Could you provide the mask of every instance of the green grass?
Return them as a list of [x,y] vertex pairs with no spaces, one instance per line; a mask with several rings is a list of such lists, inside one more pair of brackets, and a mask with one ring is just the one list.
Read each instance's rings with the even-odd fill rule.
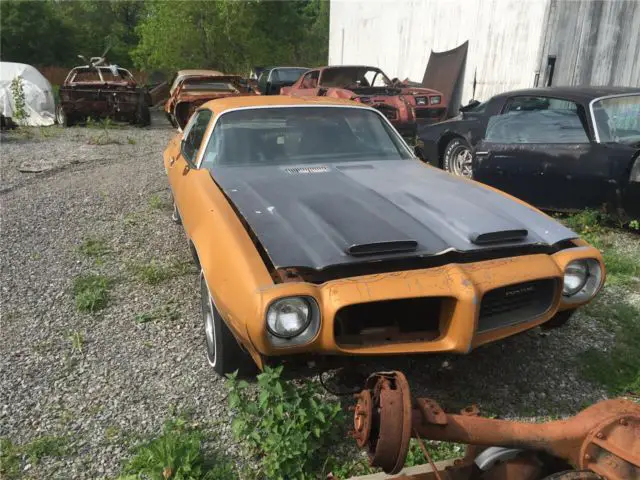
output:
[[91,237],[84,240],[82,244],[78,248],[79,252],[88,257],[93,258],[99,258],[104,256],[111,252],[105,240],[98,238]]
[[180,316],[176,306],[170,302],[162,306],[156,308],[147,312],[142,313],[135,316],[135,321],[138,323],[146,323],[157,320],[171,320],[169,321],[177,320]]
[[170,209],[172,205],[164,199],[158,194],[154,194],[150,196],[148,201],[150,208],[157,210]]
[[239,478],[233,466],[229,461],[205,451],[203,447],[204,433],[200,430],[192,426],[183,418],[166,420],[161,434],[139,446],[135,449],[132,458],[126,463],[118,480],[131,480],[141,478],[157,480],[175,479],[188,480],[229,480]]
[[72,453],[68,437],[48,436],[42,436],[22,445],[15,445],[9,438],[0,438],[0,478],[13,479],[20,478],[22,459],[33,465],[38,464],[44,457],[64,457]]
[[78,331],[74,331],[69,334],[68,339],[71,343],[72,353],[76,353],[83,354],[84,336]]
[[153,260],[149,262],[138,264],[133,264],[129,266],[129,271],[141,282],[151,285],[156,285],[170,279],[185,275],[193,272],[193,267],[190,262],[177,262],[170,264],[164,264]]
[[604,386],[613,395],[617,395],[632,392],[640,394],[640,308],[622,301],[616,304],[604,306],[598,303],[585,307],[585,313],[591,316],[601,323],[605,328],[612,330],[615,336],[613,347],[605,351],[593,348],[588,349],[578,357],[580,372],[589,380]]
[[109,299],[109,291],[111,284],[111,280],[103,275],[89,274],[85,274],[75,278],[73,285],[73,292],[75,299],[75,303],[78,310],[84,312],[95,312],[106,307]]

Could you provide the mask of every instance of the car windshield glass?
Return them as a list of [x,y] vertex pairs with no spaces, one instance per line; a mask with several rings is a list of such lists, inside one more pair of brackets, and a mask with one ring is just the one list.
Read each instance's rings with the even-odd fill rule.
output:
[[205,81],[207,82],[187,83],[186,81],[182,90],[193,91],[229,91],[236,92],[237,90],[233,84],[226,82]]
[[350,161],[390,160],[413,159],[412,155],[393,129],[377,112],[362,108],[328,107],[272,107],[233,111],[223,114],[218,120],[206,148],[202,164],[206,169],[219,165],[233,166],[248,165],[292,165],[308,163],[332,163]]
[[633,143],[640,142],[640,94],[633,94],[633,95],[605,98],[594,102],[593,107],[594,124],[598,132],[600,142],[610,142]]
[[298,80],[303,73],[308,70],[304,68],[283,68],[281,69],[275,69],[272,73],[272,81],[284,83],[289,83],[293,84]]
[[368,87],[389,87],[393,84],[384,73],[378,69],[366,67],[340,67],[336,68],[328,68],[323,71],[321,82],[322,86],[347,88]]

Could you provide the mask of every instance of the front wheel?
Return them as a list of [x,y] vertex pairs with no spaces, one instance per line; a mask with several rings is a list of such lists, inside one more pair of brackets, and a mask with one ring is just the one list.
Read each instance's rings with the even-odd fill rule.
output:
[[216,308],[202,271],[200,271],[200,284],[202,311],[204,324],[207,361],[219,375],[225,375],[238,370],[240,375],[247,375],[256,369],[249,355],[243,351]]
[[68,127],[72,125],[72,122],[69,116],[67,115],[62,107],[62,105],[58,104],[56,108],[55,116],[56,118],[56,122],[60,125],[64,127]]
[[446,171],[455,175],[471,178],[473,177],[473,158],[470,145],[462,138],[455,138],[448,143],[444,153],[443,166]]

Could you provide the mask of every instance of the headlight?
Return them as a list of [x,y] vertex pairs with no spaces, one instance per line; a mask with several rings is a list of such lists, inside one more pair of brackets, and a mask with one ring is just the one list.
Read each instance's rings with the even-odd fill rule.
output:
[[311,313],[312,308],[309,300],[303,297],[291,297],[278,300],[272,303],[267,312],[267,327],[270,333],[276,337],[288,339],[298,336],[307,329],[311,320]]
[[594,259],[583,259],[570,262],[565,268],[563,290],[564,302],[575,303],[582,302],[591,299],[598,291],[602,283],[603,273],[599,262]]
[[563,291],[563,295],[568,296],[574,295],[582,289],[586,283],[589,275],[589,269],[585,261],[580,260],[569,263],[565,269]]
[[441,103],[441,96],[431,96],[430,98],[430,102],[433,106],[433,104],[437,104]]

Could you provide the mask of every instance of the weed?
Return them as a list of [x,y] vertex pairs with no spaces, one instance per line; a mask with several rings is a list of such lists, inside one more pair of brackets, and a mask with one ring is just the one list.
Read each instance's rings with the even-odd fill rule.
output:
[[629,228],[636,231],[640,231],[640,220],[634,220],[631,220],[628,225]]
[[164,265],[154,260],[144,264],[134,264],[129,267],[130,272],[143,282],[150,285],[156,285],[166,280],[187,274],[192,272],[192,268],[189,262],[178,262],[168,265]]
[[326,400],[321,397],[321,388],[317,383],[309,382],[299,387],[281,378],[282,366],[275,368],[266,367],[263,373],[257,375],[258,387],[257,397],[249,392],[247,382],[237,379],[236,374],[228,375],[229,405],[236,415],[232,425],[232,431],[237,438],[242,440],[252,455],[257,455],[261,462],[261,477],[272,478],[294,478],[298,479],[315,478],[326,463],[327,454],[339,438],[342,430],[343,413],[339,403]]
[[611,328],[615,331],[614,345],[611,349],[604,351],[592,347],[578,356],[580,369],[585,377],[604,386],[614,395],[629,392],[640,392],[640,355],[638,355],[638,345],[640,345],[640,308],[627,303],[618,303],[610,306],[605,310],[595,307],[590,310],[587,309],[587,313],[599,315],[594,318],[603,322],[604,326]]
[[[456,458],[462,456],[464,453],[464,447],[458,444],[447,442],[443,442],[423,440],[425,447],[431,458],[434,462]],[[406,458],[405,465],[407,467],[428,463],[420,446],[418,440],[412,439],[410,443],[409,450]]]
[[171,205],[162,198],[161,197],[161,196],[157,194],[153,194],[149,199],[149,206],[153,209],[158,210],[167,209],[171,207]]
[[104,435],[106,440],[111,441],[118,437],[120,433],[120,429],[118,427],[114,426],[110,426],[105,429],[105,433]]
[[31,442],[22,446],[21,449],[23,452],[29,459],[32,464],[37,464],[43,457],[63,457],[70,453],[69,439],[66,437],[44,436],[38,438]]
[[123,468],[123,474],[118,480],[125,480],[143,478],[158,480],[178,479],[185,480],[229,480],[238,478],[232,466],[228,461],[219,459],[207,458],[204,453],[202,447],[203,433],[188,424],[184,418],[169,419],[164,425],[162,434],[156,438],[138,447],[131,458]]
[[75,298],[76,307],[81,311],[88,312],[94,312],[99,310],[105,308],[108,302],[108,294],[111,283],[110,279],[102,275],[86,274],[78,277],[74,280],[73,287],[73,291]]
[[135,139],[132,137],[127,136],[127,140],[128,144],[133,145],[135,145],[137,143]]
[[90,137],[87,143],[91,145],[103,146],[113,144],[120,144],[122,143],[118,140],[110,137],[108,130],[104,129],[102,133]]
[[60,132],[56,129],[47,127],[39,127],[39,132],[41,137],[46,139],[50,138],[54,138],[58,136]]
[[80,252],[88,257],[94,258],[98,258],[103,256],[111,252],[105,241],[103,239],[95,238],[88,238],[77,248]]
[[27,117],[26,104],[26,100],[24,90],[23,80],[20,76],[16,76],[12,81],[10,85],[10,88],[14,104],[13,113],[13,119],[18,123],[26,119]]
[[20,474],[20,454],[19,450],[9,438],[0,438],[0,477],[10,479],[18,478]]
[[84,338],[82,334],[78,331],[74,331],[69,334],[68,338],[71,343],[72,349],[72,353],[76,353],[83,354],[83,349],[82,349],[84,342]]
[[180,316],[176,306],[170,302],[160,307],[156,308],[152,310],[135,316],[135,321],[138,323],[145,323],[156,320],[171,320],[169,321],[177,320]]

